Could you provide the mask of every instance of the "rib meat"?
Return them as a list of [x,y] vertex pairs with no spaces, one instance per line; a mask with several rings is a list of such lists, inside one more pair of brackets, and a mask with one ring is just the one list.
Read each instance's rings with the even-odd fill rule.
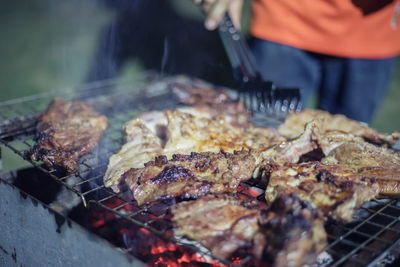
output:
[[268,202],[272,202],[279,196],[284,195],[295,194],[304,201],[310,202],[312,206],[322,212],[325,216],[329,216],[334,219],[346,222],[350,221],[356,209],[360,207],[363,203],[372,199],[378,194],[378,186],[373,180],[365,178],[348,169],[343,168],[339,166],[331,166],[322,164],[319,162],[307,162],[299,164],[292,164],[269,166],[270,175],[266,193],[266,198]]
[[261,211],[255,201],[241,200],[232,196],[222,195],[209,195],[193,201],[179,203],[170,209],[173,215],[174,229],[176,236],[184,236],[198,242],[210,250],[213,255],[225,259],[240,248],[252,248],[255,255],[270,263],[274,266],[300,266],[313,262],[318,254],[326,246],[326,235],[323,225],[323,221],[314,209],[293,195],[280,197],[268,208]]
[[400,133],[396,132],[391,134],[383,134],[369,127],[365,124],[348,118],[346,116],[337,114],[333,115],[325,111],[319,110],[305,109],[298,113],[293,113],[289,114],[285,121],[278,129],[281,134],[289,138],[295,138],[303,132],[305,124],[313,120],[315,120],[322,133],[326,132],[335,131],[335,130],[353,134],[353,135],[358,136],[369,142],[379,145],[386,144],[392,147],[400,137]]
[[215,153],[211,152],[195,153],[193,152],[189,155],[174,154],[169,161],[166,156],[159,156],[153,161],[146,163],[144,168],[137,169],[133,168],[126,172],[123,176],[123,180],[129,187],[135,200],[141,205],[145,203],[156,201],[165,198],[178,197],[193,198],[205,195],[209,193],[234,192],[241,181],[247,180],[251,178],[255,167],[255,158],[250,151],[243,150],[232,154],[225,152]]
[[35,161],[41,160],[51,168],[58,166],[64,168],[69,172],[73,172],[77,170],[78,166],[78,161],[81,156],[89,153],[97,146],[103,132],[107,127],[107,118],[101,115],[91,106],[79,101],[74,101],[70,102],[60,99],[54,99],[50,104],[46,111],[38,117],[36,143],[28,153],[31,159]]
[[339,165],[350,169],[364,177],[375,179],[379,185],[380,193],[386,195],[396,195],[400,194],[400,155],[397,153],[389,151],[386,147],[378,147],[354,136],[333,132],[320,137],[320,145],[326,157],[322,159],[322,163],[330,165]]

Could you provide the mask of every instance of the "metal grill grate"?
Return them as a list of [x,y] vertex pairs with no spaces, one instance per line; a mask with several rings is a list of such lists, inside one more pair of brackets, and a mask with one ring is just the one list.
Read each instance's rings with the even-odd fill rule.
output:
[[[111,154],[118,152],[122,144],[122,125],[140,113],[149,110],[175,108],[177,104],[173,99],[169,98],[167,81],[160,81],[151,85],[157,87],[157,94],[145,95],[138,93],[133,93],[128,82],[106,81],[107,82],[93,84],[77,91],[68,92],[61,96],[67,99],[91,97],[87,100],[108,116],[110,127],[106,130],[98,148],[92,153],[83,157],[80,161],[79,170],[75,173],[67,175],[59,171],[49,171],[46,166],[36,162],[29,162],[34,166],[47,173],[55,180],[76,194],[80,196],[85,206],[94,205],[111,212],[137,226],[142,227],[154,234],[174,243],[198,252],[200,248],[177,239],[173,236],[170,216],[165,210],[174,202],[166,201],[150,206],[138,207],[135,202],[130,201],[125,193],[116,194],[102,184],[102,179],[108,163],[108,159]],[[329,264],[333,266],[377,264],[390,261],[391,251],[400,250],[400,201],[393,199],[381,199],[366,203],[357,213],[354,221],[345,225],[335,222],[328,222],[326,226],[329,244],[325,250],[332,258]],[[28,150],[34,143],[34,122],[37,115],[46,108],[53,97],[60,94],[54,93],[4,103],[0,103],[0,119],[4,121],[0,126],[0,142],[20,156],[24,158],[24,151]],[[104,88],[123,85],[124,89],[115,91],[104,95]],[[242,185],[239,194],[246,195],[250,187],[255,185],[250,182]],[[201,254],[215,259],[210,253],[201,249]],[[252,257],[248,256],[240,262],[243,264],[250,261]],[[217,259],[222,263],[230,264],[233,262]],[[262,194],[257,199],[264,199]],[[96,96],[95,92],[103,92]],[[127,246],[126,252],[130,252]]]

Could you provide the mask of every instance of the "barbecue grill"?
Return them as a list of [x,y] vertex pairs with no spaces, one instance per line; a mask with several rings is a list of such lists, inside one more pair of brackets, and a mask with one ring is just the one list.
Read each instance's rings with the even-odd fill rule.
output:
[[[34,262],[52,265],[114,265],[125,266],[132,265],[143,266],[143,264],[162,266],[179,265],[202,266],[222,266],[226,265],[249,266],[258,264],[247,250],[242,250],[226,260],[216,258],[197,243],[174,236],[168,207],[178,200],[167,200],[140,208],[125,192],[117,194],[105,187],[102,180],[108,163],[108,158],[122,147],[122,125],[135,116],[148,110],[159,110],[178,107],[179,103],[171,94],[171,87],[177,83],[189,86],[213,87],[207,83],[185,77],[160,78],[152,74],[147,74],[143,82],[133,86],[133,82],[128,80],[110,80],[93,83],[69,90],[32,96],[0,103],[0,141],[3,147],[7,147],[34,167],[14,172],[0,174],[0,187],[1,211],[0,224],[8,235],[0,234],[0,263],[30,265]],[[80,159],[79,169],[74,174],[67,174],[61,170],[50,170],[44,165],[25,158],[24,152],[32,147],[34,140],[36,118],[47,106],[54,97],[60,97],[68,100],[77,99],[83,100],[95,106],[98,111],[108,116],[110,126],[105,132],[97,149]],[[345,266],[352,265],[389,266],[399,264],[400,250],[400,199],[378,199],[367,203],[358,211],[353,221],[349,224],[327,221],[326,226],[329,243],[316,264],[320,266]],[[255,181],[249,181],[240,186],[238,194],[247,195],[264,201],[263,188]],[[43,244],[49,244],[58,253],[49,253],[38,252],[38,247],[28,247],[40,243],[29,241],[20,242],[25,238],[34,238],[41,235]],[[276,127],[280,121],[273,118],[266,119],[259,115],[255,118],[264,118],[261,123]],[[55,226],[51,214],[56,218],[57,226]],[[31,228],[36,232],[27,233]]]

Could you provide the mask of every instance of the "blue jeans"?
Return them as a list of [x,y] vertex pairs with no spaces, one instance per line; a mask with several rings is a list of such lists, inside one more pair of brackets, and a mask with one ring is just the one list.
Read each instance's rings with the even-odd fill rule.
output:
[[340,113],[357,120],[366,122],[370,122],[376,110],[379,106],[388,88],[396,58],[378,59],[364,59],[335,57],[309,52],[289,46],[255,38],[252,42],[252,49],[258,64],[265,79],[275,82],[277,86],[286,87],[296,87],[300,88],[302,95],[303,105],[306,105],[312,93],[319,92],[318,108],[328,111],[333,114]]

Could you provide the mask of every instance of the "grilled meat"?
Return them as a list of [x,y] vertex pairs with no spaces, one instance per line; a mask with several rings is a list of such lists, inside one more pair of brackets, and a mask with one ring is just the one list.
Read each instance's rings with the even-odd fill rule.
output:
[[48,167],[53,168],[57,166],[64,168],[69,172],[73,172],[77,170],[78,166],[78,161],[80,157],[91,152],[97,145],[102,136],[103,131],[107,128],[107,118],[101,115],[91,106],[79,101],[73,101],[71,102],[60,99],[54,99],[50,104],[46,111],[38,117],[36,143],[28,153],[31,159],[35,161],[43,161]]
[[129,187],[132,192],[134,198],[140,205],[165,198],[178,197],[192,198],[202,196],[210,193],[235,192],[240,182],[251,178],[255,167],[255,158],[250,151],[243,150],[232,154],[225,152],[214,153],[210,152],[196,153],[193,152],[189,155],[174,154],[169,161],[166,156],[159,156],[153,161],[146,163],[144,168],[136,169],[131,169],[123,175],[123,180]]
[[196,108],[184,109],[192,114],[175,110],[170,110],[163,112],[158,111],[144,114],[125,124],[124,129],[126,143],[119,152],[111,157],[104,179],[105,186],[112,188],[116,193],[120,191],[119,186],[123,173],[127,171],[131,168],[142,168],[147,161],[153,160],[155,156],[164,155],[169,159],[176,153],[189,155],[192,152],[219,152],[222,150],[232,153],[236,150],[247,149],[253,148],[261,151],[267,149],[271,145],[285,140],[274,130],[251,127],[244,129],[234,127],[225,120],[223,116],[213,119],[207,118],[208,114],[202,114],[200,110]]
[[193,87],[186,87],[179,84],[175,84],[173,88],[173,93],[178,97],[179,101],[190,106],[200,107],[203,108],[207,108],[213,116],[224,114],[228,122],[235,126],[245,128],[249,126],[249,119],[251,118],[251,114],[247,111],[243,103],[243,102],[235,100],[231,97],[223,90],[209,89]]
[[275,130],[250,127],[246,129],[237,128],[233,126],[226,121],[224,116],[219,116],[214,119],[200,118],[187,113],[183,113],[177,110],[170,110],[165,112],[168,119],[167,134],[168,139],[165,148],[165,153],[168,154],[176,153],[187,154],[191,152],[203,152],[207,151],[218,152],[221,150],[232,153],[235,150],[247,149],[264,150],[274,144],[279,143],[285,140]]
[[386,195],[400,195],[400,155],[397,153],[389,151],[386,147],[378,147],[372,144],[366,142],[360,138],[345,134],[332,132],[325,135],[320,138],[320,145],[326,157],[322,159],[322,163],[330,165],[339,165],[350,169],[364,177],[375,179],[379,185],[380,193]]
[[257,234],[259,229],[258,224],[260,217],[260,212],[257,207],[257,203],[238,199],[232,196],[224,195],[214,196],[216,195],[208,195],[193,201],[186,201],[175,205],[170,209],[173,215],[174,231],[176,236],[185,236],[198,242],[210,250],[213,255],[222,258],[226,258],[239,248],[251,246],[253,240]]
[[322,164],[319,162],[306,162],[299,164],[291,164],[269,166],[270,175],[266,193],[266,198],[268,202],[272,202],[279,196],[284,195],[295,194],[304,201],[310,202],[312,206],[322,212],[325,216],[329,216],[334,219],[346,222],[350,221],[356,209],[360,207],[363,203],[372,199],[378,194],[378,186],[373,180],[364,178],[350,170],[337,166],[330,166]]
[[357,121],[352,120],[342,115],[337,114],[333,115],[325,111],[319,110],[305,109],[298,113],[292,113],[287,117],[285,121],[277,130],[284,136],[288,138],[293,138],[299,135],[303,132],[305,124],[313,120],[315,120],[322,133],[336,130],[355,135],[360,137],[369,142],[379,145],[385,144],[391,146],[393,146],[400,137],[400,133],[396,132],[391,134],[383,134],[369,127],[365,124]]
[[317,140],[319,135],[319,128],[317,127],[315,122],[310,122],[305,125],[305,128],[301,135],[294,139],[289,141],[285,141],[278,143],[266,150],[261,153],[261,157],[262,157],[264,161],[268,161],[272,162],[276,164],[282,164],[287,162],[294,163],[298,162],[301,156],[317,148],[318,146]]
[[[122,175],[131,168],[142,168],[146,162],[153,160],[155,156],[162,155],[166,140],[168,120],[164,112],[160,111],[154,111],[145,113],[124,124],[124,137],[125,143],[119,152],[111,156],[109,162],[104,178],[104,183],[106,187],[110,187],[116,192],[120,192],[121,183],[120,182]],[[188,108],[184,110],[200,116],[208,117],[209,114],[205,113],[193,108]]]
[[255,201],[241,200],[231,196],[223,195],[209,195],[193,201],[179,203],[171,208],[176,235],[187,237],[198,242],[211,251],[213,255],[222,258],[226,258],[240,248],[252,248],[256,256],[261,257],[274,266],[299,266],[313,262],[318,254],[326,246],[326,235],[323,225],[323,221],[314,209],[293,195],[280,197],[267,209],[261,211]]
[[127,142],[118,153],[111,156],[109,162],[104,178],[104,183],[106,187],[111,187],[115,192],[119,192],[123,184],[120,183],[122,175],[131,168],[142,168],[146,162],[152,160],[156,156],[162,153],[162,140],[146,126],[140,118],[138,118],[128,122],[124,126],[125,138]]
[[302,266],[306,264],[312,264],[318,255],[325,247],[327,243],[327,236],[324,227],[324,223],[319,213],[306,202],[302,201],[294,194],[280,196],[273,201],[269,208],[261,212],[260,231],[264,236],[266,243],[263,253],[263,259],[275,266]]

